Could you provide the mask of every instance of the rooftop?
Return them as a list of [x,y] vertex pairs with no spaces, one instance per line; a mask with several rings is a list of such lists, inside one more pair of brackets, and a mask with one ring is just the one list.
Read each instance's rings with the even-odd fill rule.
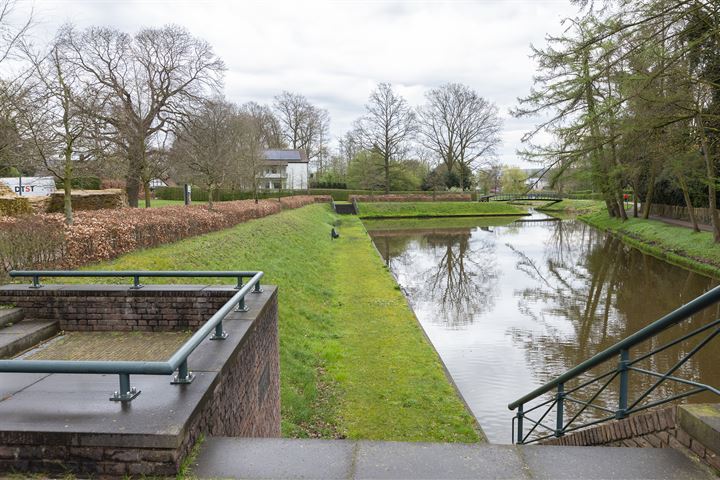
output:
[[279,161],[289,163],[308,163],[308,158],[304,151],[295,149],[269,149],[264,151],[264,156],[267,161]]

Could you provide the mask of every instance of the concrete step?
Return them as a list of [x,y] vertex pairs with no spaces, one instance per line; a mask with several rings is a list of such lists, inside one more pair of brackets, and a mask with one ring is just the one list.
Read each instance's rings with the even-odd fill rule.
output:
[[59,329],[59,321],[24,320],[22,322],[0,329],[0,358],[10,358],[21,352],[30,348],[42,341],[47,339],[58,333]]
[[24,318],[24,314],[21,308],[4,308],[0,310],[0,328],[10,324],[18,323],[20,321]]
[[670,449],[595,447],[525,446],[481,444],[416,443],[338,440],[267,439],[214,437],[206,440],[193,467],[193,474],[199,478],[234,478],[257,479],[264,478],[391,479],[403,478],[424,479],[484,479],[507,478],[534,479],[706,479],[716,478],[708,469],[695,463],[676,450]]

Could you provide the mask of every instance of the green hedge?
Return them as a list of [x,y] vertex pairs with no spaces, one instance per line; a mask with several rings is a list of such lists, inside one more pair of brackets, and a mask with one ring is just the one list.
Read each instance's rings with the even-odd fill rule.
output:
[[[72,189],[91,190],[101,190],[101,179],[97,177],[91,176],[87,177],[82,177],[72,178],[71,185]],[[56,187],[60,190],[64,189],[64,182],[56,180]]]
[[[356,190],[334,189],[317,189],[311,188],[308,192],[312,195],[331,195],[334,201],[348,201],[350,196],[357,195],[383,195],[386,193],[381,190]],[[433,195],[433,191],[391,191],[390,194],[416,194],[432,196]],[[470,193],[473,201],[477,200],[475,192],[443,192],[439,191],[436,195],[441,195],[444,193]]]
[[[254,197],[252,192],[233,190],[218,190],[213,193],[213,201],[226,201],[252,199]],[[175,200],[180,201],[184,200],[183,187],[158,187],[154,189],[156,199],[165,200]],[[207,201],[209,196],[207,190],[193,186],[191,194],[192,201]],[[275,198],[292,195],[292,191],[272,191],[268,192],[259,192],[257,197],[261,199],[268,198]],[[304,194],[304,192],[294,192],[298,194]]]

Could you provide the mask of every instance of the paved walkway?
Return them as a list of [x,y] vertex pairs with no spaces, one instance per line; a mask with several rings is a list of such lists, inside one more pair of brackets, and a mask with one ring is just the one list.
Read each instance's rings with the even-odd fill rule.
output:
[[[692,222],[688,221],[661,216],[655,215],[650,215],[649,219],[660,221],[672,225],[676,226],[680,226],[692,229],[693,227]],[[712,226],[707,224],[698,224],[699,230],[711,232],[712,230]]]
[[478,444],[455,444],[328,440],[267,439],[213,437],[206,440],[192,471],[198,478],[291,479],[307,478],[344,479],[516,479],[705,479],[718,478],[674,449],[593,447],[525,446]]

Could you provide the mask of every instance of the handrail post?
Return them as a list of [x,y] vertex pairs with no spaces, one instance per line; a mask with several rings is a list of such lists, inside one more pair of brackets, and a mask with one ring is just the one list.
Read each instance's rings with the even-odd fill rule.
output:
[[193,373],[188,370],[187,359],[185,359],[180,365],[178,369],[178,373],[171,382],[171,384],[191,384],[195,377]]
[[242,276],[238,276],[237,279],[237,283],[235,289],[238,290],[242,288],[243,284],[243,278]]
[[253,293],[262,293],[263,291],[259,279],[255,284],[254,288],[252,292]]
[[142,288],[143,285],[140,282],[140,276],[138,275],[133,275],[133,287],[132,285],[131,289],[138,289]]
[[557,387],[556,412],[556,424],[555,437],[559,437],[564,435],[563,420],[564,422],[564,399],[565,395],[564,390],[564,383],[559,383]]
[[521,403],[518,407],[517,419],[518,419],[517,425],[517,429],[516,444],[523,444],[523,406]]
[[618,369],[620,381],[619,390],[619,396],[618,409],[616,412],[616,419],[621,419],[627,416],[628,393],[629,383],[629,372],[628,368],[629,364],[629,349],[622,349],[620,352],[620,360],[618,365]]
[[128,402],[132,401],[135,398],[142,392],[135,388],[130,386],[130,375],[126,373],[119,373],[119,381],[120,387],[119,391],[115,391],[110,398],[111,401]]
[[32,284],[31,288],[40,288],[43,286],[40,284],[39,277],[40,279],[39,275],[33,275],[32,278]]
[[221,321],[215,326],[215,330],[214,333],[210,336],[209,340],[224,340],[229,337],[228,336],[227,332],[224,331],[223,326],[223,322]]

